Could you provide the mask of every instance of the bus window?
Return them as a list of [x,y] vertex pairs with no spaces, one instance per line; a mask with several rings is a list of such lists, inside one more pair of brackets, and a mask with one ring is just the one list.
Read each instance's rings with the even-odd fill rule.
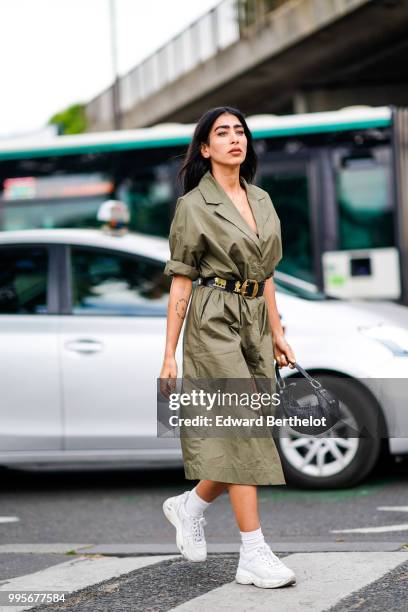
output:
[[281,223],[283,251],[284,256],[278,267],[281,271],[312,283],[316,282],[313,264],[312,247],[312,233],[310,221],[310,209],[308,180],[306,164],[293,164],[289,161],[287,164],[269,165],[262,168],[259,185],[269,193]]
[[99,206],[113,195],[114,186],[109,155],[104,154],[53,156],[41,158],[24,159],[4,162],[0,167],[0,192],[1,230],[15,230],[37,228],[50,229],[64,227],[76,228],[83,227],[96,227],[100,225],[96,217]]
[[131,150],[122,152],[104,152],[54,156],[3,162],[0,166],[0,230],[15,230],[31,228],[98,228],[97,212],[101,204],[108,199],[119,199],[127,204],[131,215],[129,229],[147,234],[167,237],[175,200],[174,183],[176,163],[173,159],[175,153],[180,153],[180,148],[168,149]]
[[393,210],[390,183],[390,148],[379,147],[370,151],[354,153],[334,152],[335,186],[338,209],[338,222],[339,230],[338,241],[339,249],[377,248],[390,246],[394,245],[393,224]]
[[130,229],[150,235],[167,237],[171,218],[171,212],[174,201],[174,177],[170,162],[151,164],[143,163],[143,159],[138,152],[134,154],[128,152],[126,155],[121,154],[119,167],[120,171],[117,175],[117,187],[116,192],[118,199],[126,203],[129,209],[131,217],[129,225]]

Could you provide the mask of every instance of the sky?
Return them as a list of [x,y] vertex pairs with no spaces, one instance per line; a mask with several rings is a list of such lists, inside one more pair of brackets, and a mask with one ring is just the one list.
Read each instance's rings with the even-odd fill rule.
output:
[[[87,102],[108,86],[113,80],[111,49],[109,0],[0,0],[0,21],[1,25],[0,48],[1,93],[0,100],[0,138],[34,132],[44,127],[50,117],[57,112],[76,102]],[[219,0],[112,0],[116,8],[117,56],[119,74],[124,74],[197,18],[219,3]]]

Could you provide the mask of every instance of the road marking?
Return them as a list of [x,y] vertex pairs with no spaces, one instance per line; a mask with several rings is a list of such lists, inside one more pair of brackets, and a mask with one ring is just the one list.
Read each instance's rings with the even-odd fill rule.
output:
[[[381,533],[403,531],[408,531],[408,524],[398,524],[396,525],[388,525],[372,527],[355,528],[349,529],[335,530],[331,530],[331,533]],[[382,506],[377,508],[377,510],[382,511],[389,511],[408,512],[408,506]]]
[[382,507],[377,507],[377,510],[386,511],[393,511],[404,512],[408,512],[408,506],[380,506]]
[[20,520],[18,517],[12,516],[0,516],[0,523],[4,523],[17,522]]
[[55,553],[66,554],[74,551],[80,554],[87,554],[86,550],[78,550],[78,549],[92,546],[92,544],[86,543],[12,543],[8,544],[0,544],[0,553],[31,553],[42,554]]
[[232,582],[173,608],[169,612],[206,612],[210,610],[238,612],[269,612],[273,610],[289,610],[293,612],[322,612],[353,592],[380,578],[400,564],[408,560],[408,553],[402,552],[386,553],[339,553],[313,553],[295,554],[285,557],[284,561],[296,574],[298,584],[277,589],[263,589],[250,585],[242,585]]
[[[20,543],[0,544],[0,554],[22,554],[26,553],[43,554],[53,553],[69,555],[96,555],[120,557],[158,555],[175,555],[179,554],[176,544],[138,543],[101,544],[81,543],[71,543]],[[276,553],[346,552],[369,552],[378,551],[395,552],[399,551],[402,545],[401,540],[376,540],[366,539],[345,541],[341,538],[324,541],[318,539],[311,541],[274,541],[273,548]],[[208,547],[208,554],[228,554],[239,553],[240,544],[236,542],[222,543],[215,543],[209,542]]]
[[[37,592],[46,591],[65,591],[70,593],[97,583],[114,578],[152,564],[172,558],[177,555],[168,555],[164,556],[134,557],[119,558],[115,557],[87,557],[81,556],[34,573],[6,580],[0,581],[0,591],[32,590]],[[12,612],[17,612],[30,609],[38,604],[14,607]],[[8,612],[11,608],[1,606],[0,611]]]
[[335,530],[331,530],[331,533],[380,533],[400,531],[408,531],[408,523],[404,524],[394,525],[388,525],[372,527],[360,528],[347,529]]

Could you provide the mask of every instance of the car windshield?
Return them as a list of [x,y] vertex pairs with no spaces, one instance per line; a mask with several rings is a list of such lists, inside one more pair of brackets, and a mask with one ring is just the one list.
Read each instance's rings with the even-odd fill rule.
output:
[[295,279],[281,277],[281,275],[276,274],[274,277],[274,282],[278,291],[289,295],[308,300],[320,301],[327,300],[340,300],[337,297],[330,296],[319,290],[314,285]]

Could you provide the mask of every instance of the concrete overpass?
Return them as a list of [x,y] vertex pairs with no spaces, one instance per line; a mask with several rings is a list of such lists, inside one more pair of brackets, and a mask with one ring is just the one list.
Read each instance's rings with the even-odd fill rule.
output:
[[[401,106],[408,106],[407,67],[408,59],[408,0],[223,0],[220,4],[158,50],[120,79],[117,90],[119,94],[120,128],[131,128],[148,126],[163,122],[195,122],[203,111],[210,107],[225,104],[236,106],[248,114],[270,113],[283,114],[332,110],[355,104],[379,105],[392,103]],[[111,87],[89,102],[86,108],[90,131],[113,130],[112,97],[115,90]]]

